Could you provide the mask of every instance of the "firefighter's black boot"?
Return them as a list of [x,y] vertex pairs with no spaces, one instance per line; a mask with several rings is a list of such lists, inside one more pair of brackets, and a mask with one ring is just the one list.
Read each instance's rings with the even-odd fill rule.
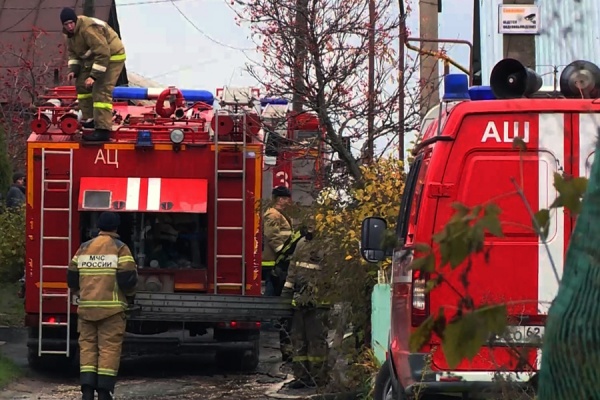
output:
[[105,141],[109,141],[110,139],[110,131],[105,129],[96,129],[92,134],[88,135],[82,135],[82,139],[86,141],[98,141],[96,142]]
[[113,400],[113,394],[109,391],[106,389],[98,389],[98,400]]
[[93,129],[95,126],[94,120],[92,119],[90,119],[90,120],[82,122],[81,124],[83,128],[89,129]]
[[82,385],[81,388],[82,396],[82,400],[94,400],[95,398],[95,391],[93,387],[88,385]]

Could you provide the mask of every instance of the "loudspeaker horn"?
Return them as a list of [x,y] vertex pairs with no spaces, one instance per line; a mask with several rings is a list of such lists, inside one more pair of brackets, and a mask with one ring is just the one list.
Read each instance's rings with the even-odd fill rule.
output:
[[560,76],[560,90],[563,95],[568,98],[596,98],[600,97],[600,68],[592,62],[581,60],[576,60],[565,67]]
[[536,72],[529,68],[525,67],[522,63],[514,59],[509,58],[499,61],[494,67],[490,76],[490,86],[497,99],[504,99],[517,98],[530,96],[539,90],[542,86],[542,78]]

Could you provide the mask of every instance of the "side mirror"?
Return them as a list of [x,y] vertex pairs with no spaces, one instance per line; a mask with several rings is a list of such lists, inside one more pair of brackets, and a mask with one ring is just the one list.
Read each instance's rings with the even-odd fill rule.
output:
[[387,223],[383,218],[377,217],[369,217],[363,220],[361,228],[361,255],[367,262],[374,263],[384,260],[386,256],[383,246],[384,233],[387,231]]

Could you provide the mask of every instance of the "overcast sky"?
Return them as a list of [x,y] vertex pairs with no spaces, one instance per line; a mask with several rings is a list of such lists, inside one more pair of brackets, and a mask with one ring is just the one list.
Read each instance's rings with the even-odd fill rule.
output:
[[[249,37],[248,30],[237,26],[228,0],[175,0],[174,2],[162,0],[116,0],[122,35],[128,56],[127,65],[131,71],[164,84],[173,84],[181,87],[211,90],[224,85],[251,85],[255,83],[244,70],[244,64],[248,57],[256,57],[253,44]],[[465,0],[443,0],[444,11],[440,16],[439,36],[443,38],[463,39],[472,40],[472,6],[466,8],[464,4],[473,2]],[[468,52],[465,46],[458,46],[450,51],[450,55],[462,64],[468,65]],[[418,10],[417,1],[413,0],[415,12],[410,16],[409,26],[413,35],[418,34]]]

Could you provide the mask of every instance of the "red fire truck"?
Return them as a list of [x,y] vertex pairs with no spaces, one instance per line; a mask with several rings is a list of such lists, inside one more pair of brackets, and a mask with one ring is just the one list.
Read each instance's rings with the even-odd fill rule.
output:
[[[490,77],[491,86],[468,87],[466,75],[446,75],[445,93],[436,117],[426,127],[406,181],[396,232],[401,245],[392,252],[391,291],[391,327],[387,357],[378,377],[375,398],[407,399],[422,388],[422,393],[462,393],[499,388],[494,383],[498,372],[517,386],[534,388],[541,355],[540,348],[548,307],[558,291],[558,283],[550,261],[551,255],[560,277],[575,218],[565,209],[552,210],[546,246],[532,228],[532,218],[527,206],[515,192],[513,179],[521,185],[528,203],[534,211],[549,207],[558,195],[553,183],[554,172],[574,177],[588,176],[600,122],[600,68],[586,61],[575,61],[564,69],[560,77],[560,90],[541,90],[542,81],[539,75],[512,59],[504,59],[495,66]],[[433,245],[432,236],[443,228],[454,212],[451,204],[457,201],[470,206],[480,205],[493,200],[500,208],[504,237],[485,236],[485,246],[490,247],[489,258],[476,257],[470,266],[468,290],[476,305],[508,302],[510,325],[503,337],[492,337],[472,360],[464,360],[455,368],[449,368],[440,345],[441,339],[434,334],[426,345],[412,353],[409,346],[409,335],[431,315],[438,315],[441,308],[445,308],[447,319],[460,298],[450,287],[461,288],[461,268],[443,276],[451,285],[443,284],[429,292],[425,289],[429,274],[409,270],[416,242]],[[384,259],[387,251],[381,248],[381,238],[387,222],[377,216],[363,220],[362,243],[363,257],[371,263]],[[519,361],[512,351],[511,345],[520,350],[532,368]],[[513,144],[515,136],[527,144],[525,152]]]
[[[113,94],[114,127],[110,142],[95,143],[81,140],[74,87],[58,87],[47,91],[45,104],[39,108],[27,145],[27,175],[25,303],[30,365],[42,367],[48,359],[64,358],[75,359],[77,354],[76,308],[77,296],[66,287],[66,267],[80,243],[92,238],[96,231],[95,222],[100,212],[110,210],[121,214],[120,238],[130,247],[139,267],[140,280],[135,301],[140,311],[129,318],[123,354],[170,353],[216,350],[217,363],[251,370],[258,365],[260,322],[291,315],[291,309],[281,298],[261,297],[261,260],[262,238],[260,208],[263,174],[263,144],[259,137],[261,126],[259,92],[252,88],[217,88],[216,99],[210,91],[117,87]],[[141,100],[157,100],[154,106],[135,104]],[[180,334],[168,336],[175,329]]]
[[287,186],[292,192],[292,197],[295,202],[305,206],[314,203],[314,194],[321,187],[323,174],[327,161],[327,155],[323,129],[315,112],[305,111],[300,113],[289,110],[289,104],[286,99],[272,98],[265,98],[260,101],[263,108],[262,113],[265,147],[265,163],[263,189],[263,197],[269,196],[272,188],[278,186]]

